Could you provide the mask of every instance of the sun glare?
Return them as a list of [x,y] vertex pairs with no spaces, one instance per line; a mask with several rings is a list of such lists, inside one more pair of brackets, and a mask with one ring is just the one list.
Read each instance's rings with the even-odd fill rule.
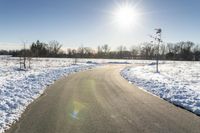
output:
[[124,4],[126,5],[122,5],[117,8],[114,12],[114,22],[118,24],[121,28],[126,28],[124,29],[131,28],[137,23],[138,19],[138,14],[137,12],[131,4]]

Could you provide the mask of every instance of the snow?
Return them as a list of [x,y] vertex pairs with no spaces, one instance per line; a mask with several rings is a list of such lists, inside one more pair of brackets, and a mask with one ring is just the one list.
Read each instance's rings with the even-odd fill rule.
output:
[[[79,59],[76,61],[80,62],[76,65],[71,65],[74,63],[74,59],[50,58],[36,58],[32,59],[31,64],[31,68],[26,70],[19,70],[19,59],[8,56],[0,56],[0,133],[2,133],[11,126],[14,122],[18,121],[22,114],[25,110],[27,106],[31,103],[37,98],[42,95],[46,88],[48,86],[54,83],[55,80],[57,80],[63,76],[66,76],[73,73],[85,70],[92,68],[99,64],[125,64],[129,65],[134,64],[138,64],[139,67],[128,67],[121,71],[121,75],[132,83],[137,85],[154,94],[175,104],[185,108],[197,114],[200,114],[200,71],[198,70],[200,67],[200,63],[196,62],[170,62],[162,61],[160,65],[160,73],[155,73],[155,63],[152,63],[152,61],[144,60],[129,60],[95,59]],[[74,118],[76,118],[77,112],[73,112],[72,114]]]
[[163,62],[163,63],[159,65],[159,73],[155,73],[156,69],[155,63],[151,63],[150,65],[146,65],[135,67],[128,67],[121,71],[121,75],[130,82],[130,83],[135,84],[141,88],[170,102],[174,104],[184,108],[198,115],[200,115],[200,72],[199,70],[200,66],[200,62],[174,62],[170,61],[168,62]]
[[[89,62],[87,61],[91,62],[95,63],[94,62],[102,64],[148,64],[152,62],[151,60],[138,60],[124,59],[78,59],[79,62]],[[160,61],[163,62],[165,61]]]
[[19,68],[19,58],[6,58],[2,57],[0,61],[0,133],[4,132],[4,130],[9,129],[10,125],[17,121],[28,105],[41,95],[42,95],[47,86],[51,84],[56,80],[63,76],[66,76],[70,74],[88,69],[92,68],[96,66],[96,64],[90,63],[79,63],[76,65],[72,65],[73,59],[49,59],[45,58],[41,59],[32,59],[31,69],[24,70],[20,71]]

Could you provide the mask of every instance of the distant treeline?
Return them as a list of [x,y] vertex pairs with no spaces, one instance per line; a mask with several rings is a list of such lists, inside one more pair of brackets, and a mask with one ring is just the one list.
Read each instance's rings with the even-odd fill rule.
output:
[[12,55],[14,57],[19,57],[23,56],[32,57],[67,57],[67,54],[63,51],[61,49],[62,45],[58,42],[56,41],[52,41],[48,43],[44,43],[39,41],[38,39],[35,43],[34,41],[29,48],[26,48],[26,44],[24,44],[24,47],[20,50],[0,50],[0,55]]
[[[11,55],[15,57],[23,56],[21,55],[24,54],[29,57],[48,57],[79,58],[97,58],[118,59],[142,59],[151,60],[156,58],[156,55],[158,51],[158,45],[150,43],[143,43],[137,46],[133,46],[131,49],[127,49],[126,46],[121,45],[114,51],[106,44],[98,47],[96,50],[89,47],[84,47],[82,46],[76,49],[70,49],[70,48],[65,51],[62,50],[62,46],[59,42],[55,41],[51,41],[49,44],[38,41],[35,42],[34,41],[30,47],[31,48],[25,49],[25,48],[21,50],[9,50],[11,51],[2,50],[0,51],[0,55]],[[189,41],[186,42],[170,43],[160,45],[159,48],[159,59],[166,60],[185,60],[189,61],[193,60],[198,61],[200,60],[200,45]]]

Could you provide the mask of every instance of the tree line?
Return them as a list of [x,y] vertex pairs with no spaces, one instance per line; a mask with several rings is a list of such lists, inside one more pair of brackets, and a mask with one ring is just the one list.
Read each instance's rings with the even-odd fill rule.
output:
[[125,46],[121,45],[115,50],[111,50],[110,46],[106,44],[101,46],[98,46],[97,49],[93,49],[89,47],[86,47],[82,46],[76,49],[72,49],[68,48],[66,51],[62,50],[62,46],[59,42],[55,41],[52,41],[48,43],[40,42],[39,40],[37,41],[32,43],[30,47],[31,48],[19,50],[12,50],[8,51],[4,50],[0,50],[0,55],[11,55],[15,57],[19,57],[25,54],[29,57],[53,57],[74,58],[97,58],[118,59],[141,59],[152,60],[156,58],[156,54],[160,55],[159,56],[159,59],[164,60],[184,60],[189,61],[193,60],[198,61],[200,60],[200,45],[196,43],[189,41],[184,41],[176,43],[172,43],[162,44],[158,47],[158,45],[151,43],[146,42],[139,45],[135,45],[129,49]]
[[0,55],[12,55],[14,57],[26,56],[29,57],[66,57],[66,55],[64,51],[63,52],[61,48],[62,46],[59,42],[54,40],[55,41],[51,41],[48,43],[40,42],[38,39],[37,41],[32,43],[28,49],[26,45],[27,44],[22,44],[24,45],[22,49],[20,50],[0,50]]

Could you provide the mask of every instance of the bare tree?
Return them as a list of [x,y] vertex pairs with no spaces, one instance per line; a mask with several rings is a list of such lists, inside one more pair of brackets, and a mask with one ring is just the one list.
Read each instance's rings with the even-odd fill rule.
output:
[[151,43],[146,42],[146,43],[141,44],[140,50],[140,54],[143,58],[148,59],[152,59],[154,57],[155,53],[155,49],[157,49],[154,47],[156,46]]
[[103,47],[99,46],[97,48],[97,56],[98,58],[102,58],[103,53],[102,48]]
[[23,46],[24,46],[23,51],[23,63],[25,70],[26,68],[26,43],[24,41]]
[[20,57],[20,69],[26,69],[26,53],[27,55],[26,50],[26,42],[23,42],[23,49],[22,47],[20,54],[21,52]]
[[118,52],[119,58],[123,58],[125,56],[126,46],[120,45],[122,46],[120,46],[117,48]]
[[50,53],[53,53],[53,56],[56,56],[59,52],[62,46],[58,41],[52,40],[54,41],[50,41],[48,45],[48,49]]
[[133,58],[137,58],[137,57],[139,50],[136,46],[132,46],[130,49],[131,54],[132,58],[133,60]]
[[103,55],[107,55],[110,51],[110,47],[106,44],[102,46],[102,52],[105,54]]
[[74,49],[71,51],[74,58],[74,60],[73,64],[77,64],[78,60],[77,55],[77,51]]
[[82,44],[82,46],[78,48],[77,52],[80,56],[80,58],[83,58],[85,54],[85,48],[83,46]]
[[162,33],[162,29],[160,28],[154,30],[156,31],[156,32],[154,36],[149,36],[152,38],[153,38],[156,43],[157,47],[156,45],[156,72],[158,73],[159,72],[158,68],[159,62],[159,53],[160,45],[162,42],[161,37]]
[[160,51],[159,51],[162,59],[165,59],[166,52],[166,48],[165,44],[161,44],[160,47]]
[[31,67],[32,55],[31,51],[29,50],[28,54],[27,52],[27,58],[29,70]]
[[92,48],[88,47],[84,47],[84,53],[86,57],[92,57],[93,56],[95,52]]
[[173,45],[175,44],[171,43],[167,43],[166,49],[168,53],[171,53],[173,50]]
[[69,47],[67,50],[68,58],[71,58],[72,56],[72,51]]

